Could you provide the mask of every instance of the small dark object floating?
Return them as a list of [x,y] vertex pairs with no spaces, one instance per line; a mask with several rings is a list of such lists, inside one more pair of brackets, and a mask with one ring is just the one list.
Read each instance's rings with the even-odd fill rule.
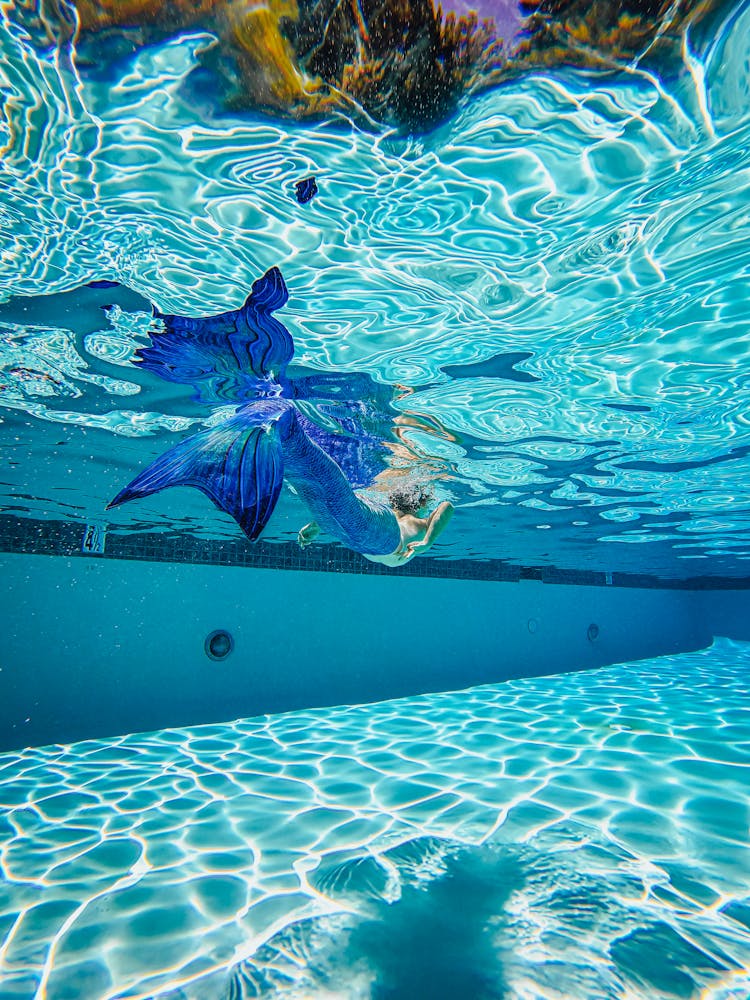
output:
[[315,177],[312,176],[295,183],[296,197],[300,204],[304,204],[310,201],[318,192],[318,188],[316,182]]
[[232,637],[226,630],[216,630],[207,637],[204,644],[204,648],[207,656],[214,661],[223,660],[231,653],[234,647],[234,642]]

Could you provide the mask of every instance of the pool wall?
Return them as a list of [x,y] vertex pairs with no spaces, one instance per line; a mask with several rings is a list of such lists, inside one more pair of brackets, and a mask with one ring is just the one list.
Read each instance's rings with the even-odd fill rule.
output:
[[[694,591],[551,585],[533,581],[510,583],[382,577],[138,562],[4,554],[0,559],[3,640],[0,664],[0,748],[7,749],[251,716],[315,706],[366,702],[429,691],[444,690],[690,650],[709,645],[714,633],[749,639],[748,592],[703,593]],[[205,654],[205,638],[219,628],[231,633],[235,648],[225,660],[214,662]]]

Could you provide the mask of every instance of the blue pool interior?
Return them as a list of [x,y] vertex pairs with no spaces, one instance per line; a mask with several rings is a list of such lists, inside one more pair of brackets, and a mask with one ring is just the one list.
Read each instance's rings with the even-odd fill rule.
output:
[[[116,3],[0,6],[0,1000],[746,1000],[750,995],[750,423],[747,403],[750,297],[750,4],[718,1],[669,7],[684,15],[635,58],[529,61],[462,94],[424,127],[410,131],[369,113],[305,115],[223,102],[216,76],[237,71],[219,19],[244,4],[229,0],[204,5],[219,22],[85,34],[86,13]],[[303,551],[296,540],[310,513],[288,481],[258,543],[197,489],[181,486],[106,509],[132,478],[188,436],[224,426],[255,391],[283,397],[330,439],[352,485],[421,489],[456,512],[432,551],[395,570],[374,564],[325,535]],[[286,374],[267,378],[199,336],[149,366],[162,312],[196,320],[237,309],[270,268],[281,272],[290,297],[273,315],[294,349]],[[521,15],[513,3],[483,0],[479,10],[512,27]],[[288,7],[274,0],[262,6],[282,23]],[[628,15],[608,37],[625,46]]]
[[[552,585],[535,580],[505,582],[260,569],[82,557],[70,558],[13,553],[0,556],[6,622],[0,678],[0,751],[107,736],[325,706],[369,702],[579,669],[710,647],[715,635],[750,641],[747,591]],[[205,653],[206,639],[220,629],[231,635],[235,648],[224,660],[212,661]]]
[[11,752],[0,761],[3,997],[164,996],[173,1000],[248,997],[664,996],[745,997],[750,989],[750,908],[747,901],[750,728],[747,709],[748,643],[719,640],[705,650],[608,667],[353,707],[317,710]]

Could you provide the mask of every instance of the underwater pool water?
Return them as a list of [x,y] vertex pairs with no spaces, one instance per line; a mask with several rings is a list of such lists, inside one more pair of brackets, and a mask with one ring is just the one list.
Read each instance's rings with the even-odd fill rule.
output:
[[[15,516],[91,521],[129,478],[127,474],[215,416],[215,407],[196,404],[189,389],[157,383],[131,362],[148,329],[151,303],[163,311],[204,316],[241,305],[257,277],[274,265],[282,270],[291,298],[278,316],[293,335],[296,362],[308,372],[361,373],[393,389],[393,461],[430,478],[437,497],[452,499],[458,512],[434,558],[499,558],[515,564],[645,572],[668,578],[747,575],[747,516],[748,200],[748,60],[750,13],[744,4],[722,8],[709,35],[687,34],[679,61],[660,76],[646,61],[613,74],[561,67],[520,75],[464,101],[453,116],[419,137],[340,120],[298,124],[210,110],[191,82],[206,35],[188,33],[126,53],[95,70],[68,46],[40,47],[30,25],[4,7],[0,29],[5,147],[0,168],[2,343],[3,494]],[[108,515],[114,528],[233,535],[237,529],[198,496],[171,495]],[[292,539],[306,513],[287,495],[265,538]],[[295,183],[315,175],[320,193],[304,205],[295,198]],[[105,278],[126,288],[73,290]]]
[[[718,1],[660,4],[481,0],[480,13],[526,33],[491,44],[478,22],[445,18],[429,1],[325,3],[61,2],[0,4],[0,552],[15,553],[2,582],[20,596],[3,604],[0,694],[13,727],[2,747],[22,747],[23,732],[51,732],[36,745],[0,754],[0,1000],[491,1000],[746,1000],[750,994],[750,649],[741,612],[750,556],[750,336],[750,4]],[[386,484],[452,503],[456,515],[420,565],[453,581],[400,580],[398,616],[388,617],[386,592],[361,609],[321,585],[367,569],[325,536],[300,553],[297,532],[310,518],[303,494],[261,448],[256,465],[281,491],[257,547],[215,506],[216,440],[258,400],[298,419],[357,489]],[[642,602],[640,656],[659,632],[663,657],[575,672],[621,644],[637,599],[601,602],[563,649],[565,602],[506,609],[469,628],[467,581],[550,580],[679,588],[685,602]],[[204,542],[202,561],[277,570],[267,594],[282,594],[254,646],[253,594],[231,579],[232,673],[202,650],[226,625],[211,600],[210,623],[178,594],[169,559],[192,559]],[[462,656],[436,652],[417,690],[464,689],[260,717],[296,687],[330,706],[347,643],[358,702],[415,690],[415,649],[437,605],[445,611],[426,648],[451,629]],[[87,569],[48,576],[37,608],[24,559],[82,555],[156,560],[131,598]],[[208,445],[182,486],[106,507],[156,460],[194,437]],[[121,686],[123,718],[173,698],[175,715],[153,732],[99,734],[95,705]],[[689,653],[714,618],[690,592],[732,587],[725,617],[742,633]],[[254,325],[240,309],[263,274],[290,296]],[[164,729],[234,699],[226,678],[238,676],[235,713],[262,697],[249,718]],[[475,687],[478,681],[540,672],[540,651],[509,664],[507,650],[525,650],[540,628],[549,675]],[[325,620],[347,614],[332,644],[315,611],[329,594]],[[179,680],[170,693],[157,675],[159,656]],[[293,620],[303,632],[278,656]],[[409,21],[387,49],[393,17]]]
[[740,1000],[750,991],[749,819],[750,705],[747,682],[750,644],[718,640],[708,650],[605,668],[355,707],[311,711],[10,753],[0,756],[0,913],[3,998],[167,997],[171,1000],[253,997],[399,998],[512,997],[697,997]]

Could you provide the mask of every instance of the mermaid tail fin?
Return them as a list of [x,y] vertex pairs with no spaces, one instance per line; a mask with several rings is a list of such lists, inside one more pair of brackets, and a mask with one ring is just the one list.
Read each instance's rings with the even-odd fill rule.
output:
[[163,314],[155,310],[154,318],[161,321],[161,328],[150,332],[150,345],[137,350],[139,365],[167,381],[194,386],[200,403],[240,402],[257,396],[259,384],[270,379],[282,382],[294,349],[291,335],[272,314],[286,303],[288,294],[281,272],[275,266],[253,283],[250,295],[239,309],[208,317],[194,318]]
[[218,508],[231,515],[252,542],[258,538],[268,521],[277,502],[283,480],[284,466],[278,432],[264,412],[255,414],[245,409],[221,426],[197,433],[175,445],[146,468],[107,505],[109,509],[131,500],[146,497],[166,488],[177,486],[192,486],[206,494]]

